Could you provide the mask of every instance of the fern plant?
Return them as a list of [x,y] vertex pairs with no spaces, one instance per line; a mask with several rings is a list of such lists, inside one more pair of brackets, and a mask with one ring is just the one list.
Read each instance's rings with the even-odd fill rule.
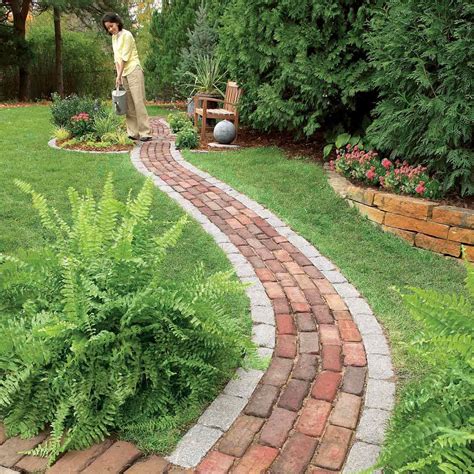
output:
[[71,209],[70,223],[60,217],[56,211],[48,206],[46,199],[24,182],[16,182],[19,188],[30,195],[43,225],[53,236],[51,244],[40,250],[24,253],[19,257],[0,255],[0,413],[9,435],[33,436],[50,424],[51,434],[49,440],[30,452],[35,455],[48,456],[51,462],[63,451],[85,448],[101,440],[117,427],[117,420],[125,418],[170,416],[183,407],[205,400],[253,348],[240,322],[228,315],[222,302],[231,294],[242,291],[242,285],[231,278],[231,274],[221,272],[206,278],[202,266],[198,265],[195,275],[185,284],[162,283],[159,270],[168,250],[177,244],[187,220],[183,217],[161,235],[156,236],[150,215],[154,185],[148,180],[136,197],[129,196],[125,204],[115,198],[112,180],[109,175],[100,201],[96,201],[89,191],[84,197],[71,188],[68,192]]
[[474,361],[474,267],[467,264],[467,295],[446,295],[431,291],[415,289],[403,297],[413,317],[422,324],[422,332],[416,336],[413,345],[414,354],[429,367],[430,373],[426,378],[409,386],[405,389],[391,425],[389,436],[378,467],[384,467],[384,472],[449,473],[471,473],[474,462],[473,448],[474,434],[474,411],[473,407],[474,381],[473,375]]

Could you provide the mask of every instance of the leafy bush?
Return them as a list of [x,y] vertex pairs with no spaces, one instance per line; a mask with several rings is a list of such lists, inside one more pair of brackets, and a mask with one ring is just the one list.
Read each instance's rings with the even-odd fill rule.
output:
[[171,2],[164,2],[161,10],[154,11],[150,27],[151,40],[144,66],[149,78],[147,85],[148,92],[155,98],[170,99],[175,93],[174,87],[175,79],[174,73],[179,63],[181,50],[188,45],[187,40],[187,31],[194,24],[197,9],[202,0],[175,0]]
[[66,140],[71,137],[71,135],[70,131],[64,128],[60,127],[54,130],[53,133],[54,138],[58,141],[62,141]]
[[188,113],[182,112],[173,113],[168,115],[168,122],[173,133],[176,133],[185,128],[189,128],[193,125],[190,119],[187,114]]
[[[75,94],[82,96],[90,95],[97,98],[109,98],[114,79],[113,56],[109,51],[110,45],[110,38],[103,34],[97,35],[97,29],[90,31],[79,25],[79,31],[70,31],[74,26],[68,25],[63,27],[62,36],[62,45],[64,88],[66,95]],[[35,21],[30,24],[28,30],[28,43],[31,48],[33,56],[30,66],[32,80],[30,86],[30,98],[49,98],[55,89],[55,46],[53,22],[52,18],[47,18],[50,12],[46,12],[35,16]]]
[[112,133],[116,133],[121,130],[123,130],[124,125],[124,121],[123,117],[116,114],[110,111],[101,115],[96,116],[94,123],[94,130],[96,134],[99,139],[106,134]]
[[473,353],[474,339],[474,267],[467,263],[466,295],[447,295],[428,290],[414,289],[403,298],[413,318],[421,324],[422,332],[414,336],[412,347],[414,354],[431,373],[423,380],[407,387],[402,394],[396,413],[392,421],[389,435],[379,465],[387,473],[413,472],[431,474],[439,472],[450,473],[471,473],[474,460],[472,447],[474,427],[474,409],[473,404],[474,380],[472,376],[474,365]]
[[53,94],[52,98],[53,100],[51,107],[52,120],[55,125],[70,130],[71,122],[72,117],[81,113],[86,113],[93,121],[96,115],[103,114],[103,109],[100,101],[89,98],[84,98],[73,95],[67,97],[63,99],[57,94]]
[[199,139],[198,134],[195,128],[191,126],[192,127],[187,127],[183,128],[177,133],[176,140],[176,147],[179,149],[187,148],[188,149],[192,149],[197,147],[199,143]]
[[445,0],[433,2],[426,2],[419,0],[388,0],[388,7],[380,11],[372,20],[370,33],[367,37],[372,63],[375,67],[374,86],[379,89],[381,99],[376,108],[376,117],[367,132],[373,146],[380,150],[413,163],[421,163],[444,176],[444,189],[457,189],[464,195],[474,194],[473,112],[472,57],[474,42],[472,32],[473,4],[466,0]]
[[329,142],[324,148],[323,151],[323,159],[327,159],[333,150],[334,148],[338,149],[346,147],[349,143],[352,146],[358,145],[360,148],[364,148],[360,137],[356,135],[352,136],[348,133],[341,133],[343,134],[335,135],[333,139],[334,141],[333,143],[330,139]]
[[92,117],[88,113],[82,112],[78,114],[71,117],[69,126],[68,127],[74,137],[80,137],[94,133],[94,125]]
[[393,162],[386,158],[381,159],[376,151],[366,151],[359,145],[353,146],[347,143],[346,148],[336,149],[337,159],[330,162],[330,166],[347,178],[370,185],[379,186],[389,191],[397,193],[412,195],[420,197],[436,199],[440,197],[441,193],[441,186],[439,181],[429,176],[426,167],[420,166],[410,166],[406,161],[402,162],[398,160]]
[[33,436],[51,424],[51,438],[31,452],[36,455],[47,455],[52,461],[62,451],[85,448],[103,439],[117,424],[118,418],[124,413],[151,418],[173,414],[182,407],[206,400],[253,347],[240,323],[226,312],[225,298],[242,291],[242,284],[230,279],[230,273],[216,273],[206,279],[199,264],[195,275],[186,283],[163,283],[160,267],[168,250],[176,245],[187,219],[183,218],[159,236],[149,216],[155,188],[150,180],[146,182],[136,198],[129,197],[125,205],[115,198],[110,176],[97,203],[90,192],[81,197],[73,188],[68,191],[72,211],[69,224],[47,205],[45,198],[31,189],[28,184],[17,182],[20,189],[30,194],[44,226],[53,236],[50,246],[17,257],[0,256],[0,413],[9,435]]
[[273,129],[294,131],[309,136],[322,126],[329,127],[343,121],[350,132],[361,125],[363,115],[370,111],[373,100],[370,80],[371,68],[368,61],[362,37],[377,0],[360,1],[350,0],[344,2],[333,0],[318,2],[311,0],[272,0],[270,9],[268,0],[237,0],[229,4],[224,15],[219,41],[219,51],[231,77],[241,84],[245,91],[242,100],[242,116],[254,127],[265,130]]

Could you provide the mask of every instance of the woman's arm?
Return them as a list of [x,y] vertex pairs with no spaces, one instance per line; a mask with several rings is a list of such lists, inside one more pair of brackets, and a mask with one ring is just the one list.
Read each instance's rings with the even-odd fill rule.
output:
[[122,75],[125,63],[123,60],[119,59],[120,60],[116,63],[115,63],[117,75],[116,80],[116,87],[120,87],[118,86],[122,85]]

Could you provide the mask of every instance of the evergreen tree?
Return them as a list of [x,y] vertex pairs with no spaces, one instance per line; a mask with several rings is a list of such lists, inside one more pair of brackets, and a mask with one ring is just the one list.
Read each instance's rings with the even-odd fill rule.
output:
[[362,37],[367,19],[371,16],[374,5],[382,2],[375,0],[326,1],[303,0],[296,2],[289,0],[256,0],[252,2],[237,0],[227,7],[223,25],[220,31],[220,51],[231,74],[244,88],[242,115],[255,127],[262,129],[294,130],[311,136],[321,125],[329,126],[341,121],[347,129],[359,127],[363,117],[370,109],[373,97],[370,83],[371,67],[368,61]]
[[474,194],[473,111],[473,66],[474,38],[472,24],[474,17],[474,5],[466,0],[442,0],[434,2],[427,2],[420,0],[390,0],[387,8],[373,18],[370,33],[367,38],[372,62],[376,69],[374,85],[380,90],[381,100],[377,106],[375,120],[368,130],[371,141],[379,149],[412,162],[423,162],[438,172],[444,180],[446,189],[458,188],[464,194]]
[[199,8],[196,15],[196,20],[193,30],[189,29],[187,33],[188,41],[188,46],[181,50],[180,61],[175,72],[176,84],[176,88],[180,95],[187,98],[192,90],[187,84],[189,81],[186,77],[186,72],[196,72],[195,68],[196,62],[205,57],[213,57],[215,48],[217,41],[217,33],[209,23],[207,10],[203,2]]

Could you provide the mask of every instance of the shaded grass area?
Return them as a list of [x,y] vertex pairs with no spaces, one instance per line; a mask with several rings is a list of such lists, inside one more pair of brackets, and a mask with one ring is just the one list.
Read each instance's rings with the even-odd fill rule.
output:
[[[53,129],[50,119],[49,107],[41,106],[0,110],[0,253],[13,254],[20,249],[29,249],[42,246],[51,237],[43,229],[28,197],[15,186],[14,180],[19,179],[30,183],[35,190],[43,194],[51,205],[57,209],[62,217],[69,214],[68,187],[74,187],[82,194],[89,187],[96,196],[100,195],[107,175],[112,172],[117,196],[122,200],[126,199],[131,188],[137,193],[145,180],[132,165],[128,154],[87,154],[51,149],[47,144]],[[163,280],[185,281],[192,276],[198,262],[202,262],[207,275],[219,271],[226,271],[232,268],[224,253],[196,222],[190,221],[177,247],[170,251],[164,263],[162,275]],[[183,428],[199,415],[201,408],[192,407],[188,412],[180,413],[176,420],[166,420],[167,429],[149,431],[151,424],[144,424],[132,433],[127,433],[127,438],[137,442],[142,449],[166,451],[175,445]],[[156,190],[152,210],[157,233],[167,228],[183,214],[183,210],[164,194]],[[251,323],[248,310],[248,300],[243,290],[241,295],[230,297],[226,304],[230,315],[240,319],[250,335]],[[170,111],[152,105],[149,109],[151,115],[166,116]]]
[[185,157],[193,164],[217,177],[271,210],[318,248],[320,252],[331,260],[366,299],[387,331],[393,352],[392,356],[399,375],[399,382],[420,378],[424,373],[426,368],[410,355],[407,345],[416,329],[416,325],[403,305],[398,290],[408,287],[419,287],[453,293],[462,293],[465,270],[460,264],[429,252],[414,248],[396,236],[383,232],[349,206],[330,187],[321,166],[304,160],[288,160],[278,148],[255,148],[236,152],[200,154],[185,152]]

